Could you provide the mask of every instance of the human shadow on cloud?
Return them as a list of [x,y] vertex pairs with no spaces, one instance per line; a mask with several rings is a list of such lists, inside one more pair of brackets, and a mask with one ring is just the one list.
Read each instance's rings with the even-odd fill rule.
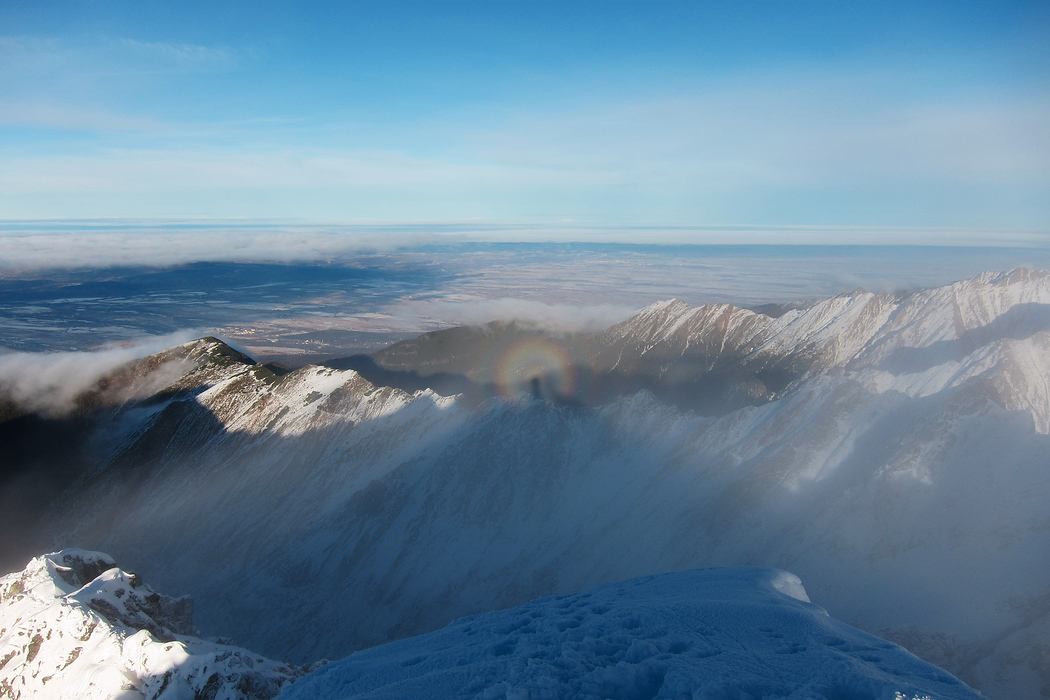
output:
[[727,349],[720,346],[695,346],[682,351],[624,349],[605,345],[597,336],[579,333],[560,334],[503,323],[491,323],[480,327],[466,326],[431,332],[373,353],[329,360],[322,364],[335,369],[356,371],[373,384],[414,392],[428,389],[444,396],[459,394],[473,406],[493,397],[529,394],[558,406],[599,406],[646,390],[664,404],[710,416],[723,415],[745,406],[761,405],[785,393],[795,381],[809,373],[817,360],[802,354],[751,358],[743,348]]

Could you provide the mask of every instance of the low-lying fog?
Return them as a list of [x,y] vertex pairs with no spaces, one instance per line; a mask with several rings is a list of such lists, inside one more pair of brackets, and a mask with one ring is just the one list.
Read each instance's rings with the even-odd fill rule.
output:
[[487,242],[457,236],[404,232],[373,233],[263,230],[214,231],[186,228],[157,231],[107,230],[77,233],[29,230],[0,231],[6,254],[0,266],[0,349],[23,351],[70,351],[184,331],[221,336],[262,360],[275,359],[291,366],[374,350],[420,333],[448,326],[517,319],[568,330],[596,330],[624,319],[644,305],[674,296],[692,304],[726,302],[749,307],[824,297],[861,287],[873,291],[898,291],[942,284],[991,270],[1050,267],[1050,249],[1026,247],[759,245],[692,245],[679,242],[684,234],[661,244],[521,241]]

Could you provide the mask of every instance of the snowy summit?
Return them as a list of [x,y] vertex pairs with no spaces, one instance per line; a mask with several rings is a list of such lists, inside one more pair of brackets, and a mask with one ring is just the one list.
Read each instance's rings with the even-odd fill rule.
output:
[[122,571],[108,555],[72,548],[34,558],[24,570],[0,578],[0,698],[15,700],[43,699],[54,700],[139,700],[267,700],[277,694],[284,683],[300,675],[303,671],[271,661],[241,648],[200,640],[192,624],[192,601],[188,598],[173,599],[156,593],[135,574]]

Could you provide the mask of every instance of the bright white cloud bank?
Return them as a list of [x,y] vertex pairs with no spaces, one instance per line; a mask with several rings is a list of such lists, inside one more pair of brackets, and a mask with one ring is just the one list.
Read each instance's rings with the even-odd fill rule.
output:
[[0,227],[0,274],[48,268],[77,268],[128,265],[166,266],[203,261],[267,262],[327,262],[352,260],[362,254],[411,249],[419,245],[465,242],[568,242],[637,244],[888,245],[1024,246],[1042,248],[1050,245],[1050,233],[1028,230],[867,227],[588,227],[567,223],[559,225],[484,225],[476,223],[399,226],[365,225],[360,226],[204,220],[146,221],[12,222]]
[[26,409],[52,414],[60,414],[73,408],[75,399],[80,393],[93,387],[100,378],[124,364],[190,340],[198,335],[191,330],[173,334],[143,339],[133,343],[109,346],[94,352],[69,352],[35,353],[14,352],[0,353],[0,395],[5,395]]

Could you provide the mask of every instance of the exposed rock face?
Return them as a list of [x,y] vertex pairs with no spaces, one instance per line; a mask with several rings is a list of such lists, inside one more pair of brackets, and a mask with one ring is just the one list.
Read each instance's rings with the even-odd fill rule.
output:
[[[147,362],[186,362],[183,373],[149,398],[112,409],[113,450],[62,499],[55,513],[59,544],[79,543],[113,552],[167,589],[194,593],[202,630],[231,635],[265,653],[304,662],[436,628],[461,615],[519,604],[539,595],[570,592],[638,575],[711,565],[773,565],[802,575],[816,603],[874,633],[889,631],[993,697],[1036,696],[1049,686],[1047,624],[1050,466],[1050,275],[1020,269],[899,297],[856,292],[789,310],[775,318],[725,305],[698,307],[665,301],[586,341],[585,353],[560,352],[555,341],[528,333],[493,360],[491,371],[525,392],[496,398],[447,396],[375,386],[356,372],[310,366],[282,376],[207,339],[173,349]],[[523,383],[535,369],[566,399],[576,390],[602,401],[536,400],[552,392]],[[591,363],[589,378],[570,372],[582,358]],[[684,398],[712,410],[683,411]],[[398,361],[413,368],[403,347]]]
[[241,648],[198,640],[192,622],[192,602],[187,598],[173,599],[153,591],[136,575],[120,570],[108,555],[76,549],[68,549],[33,559],[24,571],[0,578],[0,698],[21,699],[139,698],[154,699],[186,697],[231,700],[267,700],[277,695],[282,687],[304,671],[274,662]]

